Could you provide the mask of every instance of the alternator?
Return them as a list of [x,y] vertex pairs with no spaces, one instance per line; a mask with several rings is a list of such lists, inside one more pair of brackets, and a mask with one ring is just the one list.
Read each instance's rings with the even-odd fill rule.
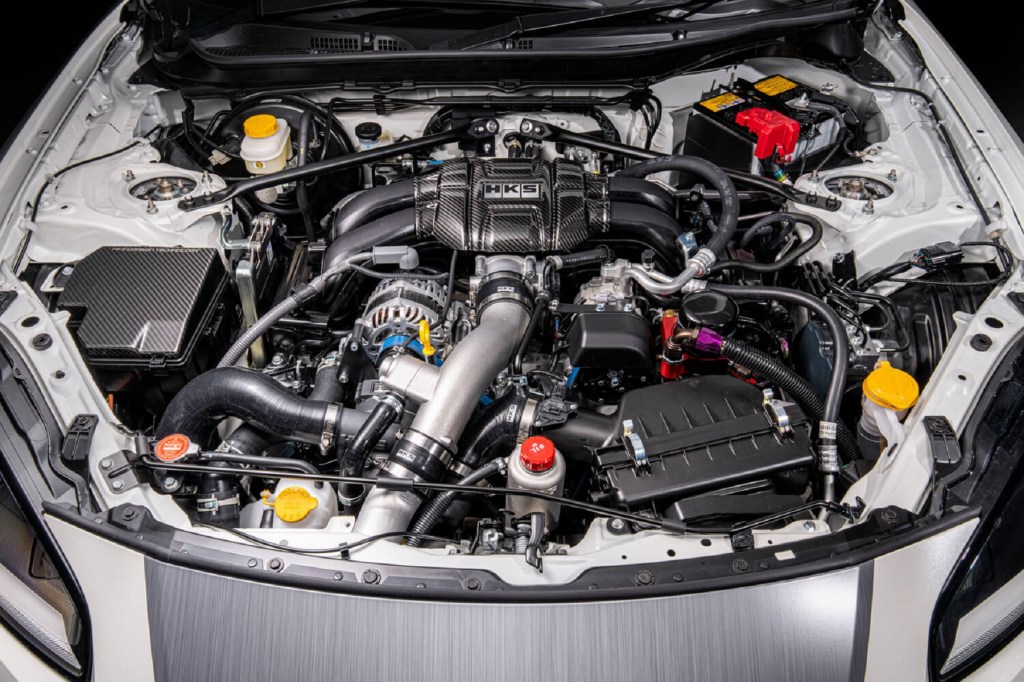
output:
[[426,280],[398,280],[383,280],[375,289],[369,298],[361,321],[366,331],[364,341],[371,350],[377,350],[388,337],[400,337],[417,336],[419,323],[424,320],[432,327],[437,327],[446,296],[444,287],[440,283]]

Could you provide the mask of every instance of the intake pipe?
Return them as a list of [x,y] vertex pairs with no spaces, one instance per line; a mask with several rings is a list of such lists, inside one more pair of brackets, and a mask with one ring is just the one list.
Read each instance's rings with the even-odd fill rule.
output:
[[366,413],[346,409],[335,403],[304,398],[293,393],[271,378],[261,373],[237,367],[224,367],[211,370],[190,381],[172,400],[158,426],[156,434],[158,438],[180,432],[207,449],[211,446],[219,423],[229,417],[235,417],[267,434],[285,439],[319,444],[325,439],[333,441],[340,435],[349,436],[356,433],[367,417]]
[[[389,389],[421,404],[408,432],[394,449],[381,474],[386,477],[440,481],[455,455],[456,445],[482,395],[494,379],[507,365],[525,333],[531,313],[531,293],[521,273],[502,271],[487,275],[479,287],[477,297],[478,325],[456,346],[439,369],[407,354],[387,357],[380,366],[381,380]],[[406,530],[423,499],[416,491],[398,491],[375,488],[368,495],[356,522],[354,532],[367,535]],[[508,263],[521,259],[501,259]]]

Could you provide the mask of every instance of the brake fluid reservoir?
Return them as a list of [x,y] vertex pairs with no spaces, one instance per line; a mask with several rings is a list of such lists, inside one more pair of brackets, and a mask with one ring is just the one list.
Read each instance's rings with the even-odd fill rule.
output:
[[257,114],[246,119],[243,127],[245,135],[241,143],[240,154],[248,171],[256,176],[278,172],[284,169],[291,154],[290,129],[286,121],[268,114]]
[[[542,436],[533,436],[525,440],[517,453],[508,458],[508,488],[530,490],[560,496],[563,490],[566,467],[563,457],[556,449],[552,441]],[[561,506],[554,503],[529,497],[509,495],[507,499],[507,507],[517,519],[525,517],[534,512],[541,512],[545,514],[545,528],[549,530],[557,525]]]
[[857,427],[858,443],[863,455],[869,459],[877,459],[882,452],[899,444],[904,436],[904,429],[901,422],[906,416],[907,412],[916,402],[919,396],[919,388],[917,382],[910,374],[892,367],[889,362],[882,361],[863,381],[862,415]]

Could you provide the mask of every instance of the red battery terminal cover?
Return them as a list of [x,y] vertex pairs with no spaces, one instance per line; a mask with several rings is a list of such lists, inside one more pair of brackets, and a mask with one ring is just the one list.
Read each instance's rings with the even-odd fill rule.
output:
[[789,160],[795,151],[800,132],[800,124],[795,120],[775,111],[760,107],[754,107],[737,112],[735,119],[736,123],[748,129],[758,137],[754,153],[755,157],[759,159],[770,159],[777,153],[784,160]]

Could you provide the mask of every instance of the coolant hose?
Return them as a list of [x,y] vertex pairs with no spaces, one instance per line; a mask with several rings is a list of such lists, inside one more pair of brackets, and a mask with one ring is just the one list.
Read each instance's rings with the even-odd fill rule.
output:
[[467,427],[459,441],[458,458],[462,465],[470,469],[476,468],[488,453],[500,446],[509,452],[514,447],[521,427],[521,423],[528,399],[514,391],[510,391],[490,404],[480,416]]
[[[458,492],[449,490],[438,493],[422,510],[412,525],[409,538],[406,544],[418,548],[422,543],[421,538],[416,537],[415,534],[424,534],[430,532],[458,494]],[[503,464],[501,459],[495,459],[475,470],[457,481],[457,485],[473,485],[499,472]]]
[[787,288],[756,286],[738,286],[709,283],[707,288],[738,299],[755,300],[783,301],[803,307],[817,314],[825,324],[832,338],[833,361],[829,385],[824,398],[823,417],[819,426],[820,457],[819,468],[824,475],[826,486],[826,500],[831,501],[834,490],[834,475],[840,471],[838,452],[836,444],[840,409],[845,387],[849,356],[849,346],[844,324],[837,314],[819,298],[803,292]]
[[716,257],[724,253],[734,234],[738,224],[740,202],[733,182],[720,167],[702,158],[691,156],[666,156],[643,161],[620,171],[618,175],[628,177],[645,177],[656,173],[670,171],[681,171],[691,173],[707,181],[718,191],[721,210],[717,226],[706,246]]
[[[268,376],[242,368],[226,367],[208,371],[193,379],[171,401],[157,428],[158,439],[179,432],[204,447],[209,447],[219,423],[227,417],[235,417],[265,432],[291,440],[319,443],[326,432],[332,437],[337,433],[351,434],[357,432],[366,415],[328,402],[309,400],[293,393]],[[329,427],[328,421],[334,421],[333,429]]]
[[[384,436],[392,425],[400,418],[404,410],[404,400],[390,393],[382,396],[352,440],[338,458],[340,475],[362,477],[367,457]],[[345,483],[340,486],[339,493],[347,509],[352,507],[363,495],[362,485]]]
[[765,274],[779,272],[793,264],[817,245],[823,236],[823,227],[821,221],[817,218],[808,214],[798,213],[772,213],[758,220],[750,229],[747,234],[753,235],[774,224],[782,222],[790,222],[804,224],[811,228],[811,234],[797,246],[780,259],[771,263],[761,263],[733,260],[719,261],[709,269],[712,274],[729,269],[742,270]]

